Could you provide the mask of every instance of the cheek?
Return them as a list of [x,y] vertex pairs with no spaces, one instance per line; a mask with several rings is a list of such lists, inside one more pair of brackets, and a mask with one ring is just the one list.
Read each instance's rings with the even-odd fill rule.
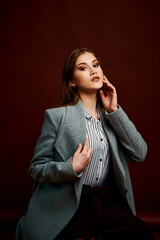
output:
[[74,82],[78,85],[84,82],[85,82],[85,77],[86,79],[85,74],[81,73],[82,74],[75,74],[74,77]]
[[100,73],[103,77],[104,75],[103,70],[100,68]]
[[73,77],[73,78],[74,83],[78,84],[77,83],[79,80],[79,75],[78,74],[74,74]]

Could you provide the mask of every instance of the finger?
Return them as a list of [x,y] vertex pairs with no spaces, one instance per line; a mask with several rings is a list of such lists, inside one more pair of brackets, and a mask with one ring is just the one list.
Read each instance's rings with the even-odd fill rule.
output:
[[105,77],[103,80],[103,83],[108,86],[110,84],[109,80]]
[[104,81],[108,81],[107,77],[104,75],[103,78]]
[[111,90],[113,93],[115,91],[115,87],[107,80],[105,80],[103,81],[106,87],[106,89]]
[[86,138],[83,148],[83,152],[87,152],[88,148],[88,144],[89,144],[88,138]]
[[109,86],[114,88],[114,87],[105,76],[105,79],[103,81],[105,84]]
[[89,157],[90,157],[92,152],[92,148],[88,148],[87,152],[88,156]]
[[104,93],[102,89],[99,91],[99,94],[102,96],[104,96]]
[[105,96],[103,90],[100,90],[99,93],[102,100],[106,97]]
[[105,89],[111,88],[111,85],[107,78],[105,79],[103,79],[103,85]]
[[78,146],[78,147],[75,153],[74,152],[74,156],[80,155],[78,154],[81,152],[82,148],[82,144],[80,142]]

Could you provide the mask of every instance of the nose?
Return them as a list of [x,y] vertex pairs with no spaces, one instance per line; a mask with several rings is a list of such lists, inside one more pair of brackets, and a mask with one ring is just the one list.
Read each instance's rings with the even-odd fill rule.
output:
[[91,76],[97,73],[97,72],[95,68],[90,68],[90,74]]

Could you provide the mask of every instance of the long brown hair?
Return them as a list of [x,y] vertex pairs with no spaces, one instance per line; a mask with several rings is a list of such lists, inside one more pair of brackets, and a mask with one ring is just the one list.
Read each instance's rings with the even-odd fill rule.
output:
[[79,95],[76,87],[72,87],[69,83],[70,81],[73,77],[73,73],[75,64],[78,57],[86,52],[92,53],[95,56],[101,66],[101,64],[100,60],[96,53],[92,50],[87,48],[79,48],[72,51],[72,52],[68,54],[66,58],[63,66],[62,79],[61,96],[61,100],[60,104],[61,106],[68,105],[73,105],[77,103],[79,99]]

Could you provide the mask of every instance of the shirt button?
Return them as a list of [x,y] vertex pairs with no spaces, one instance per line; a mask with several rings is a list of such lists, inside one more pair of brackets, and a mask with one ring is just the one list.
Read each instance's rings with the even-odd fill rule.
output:
[[98,180],[98,177],[95,179]]
[[100,163],[102,160],[103,159],[100,159]]
[[103,141],[102,137],[100,140],[101,141]]

